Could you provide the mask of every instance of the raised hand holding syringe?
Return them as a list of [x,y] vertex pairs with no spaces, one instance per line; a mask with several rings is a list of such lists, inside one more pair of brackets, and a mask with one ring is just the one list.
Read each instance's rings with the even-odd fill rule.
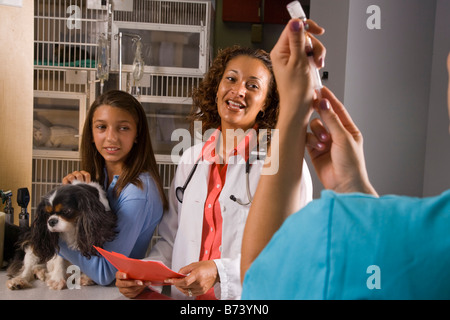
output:
[[[312,43],[311,39],[309,35],[307,35],[306,40],[307,45],[309,48],[307,54],[309,58],[311,69],[311,79],[313,88],[317,94],[317,98],[321,98],[321,90],[323,87],[319,71],[314,61],[312,49],[313,49]],[[292,19],[293,18],[297,18],[306,23],[307,18],[305,13],[299,1],[294,1],[287,4],[287,9]]]

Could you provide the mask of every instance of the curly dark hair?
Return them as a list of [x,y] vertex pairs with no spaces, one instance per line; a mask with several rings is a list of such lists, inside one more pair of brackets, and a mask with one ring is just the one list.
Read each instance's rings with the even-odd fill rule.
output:
[[236,45],[219,51],[209,70],[205,75],[198,88],[194,89],[192,94],[193,104],[189,118],[193,126],[193,121],[201,121],[202,125],[202,134],[209,129],[219,128],[221,122],[216,103],[216,97],[219,86],[226,68],[229,61],[239,56],[247,56],[258,59],[262,62],[270,72],[271,77],[265,104],[267,106],[263,113],[261,111],[256,118],[256,122],[258,129],[267,129],[268,132],[267,141],[270,142],[270,129],[274,129],[278,118],[279,108],[279,98],[271,61],[269,53],[261,49],[247,48]]

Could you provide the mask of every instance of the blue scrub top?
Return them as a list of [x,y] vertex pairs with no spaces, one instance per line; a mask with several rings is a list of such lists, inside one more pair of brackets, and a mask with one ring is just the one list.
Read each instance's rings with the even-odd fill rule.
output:
[[439,196],[422,199],[402,196],[385,196],[378,198],[363,194],[338,194],[331,191],[323,191],[320,199],[312,202],[298,212],[289,217],[247,271],[243,285],[242,299],[450,299],[450,189]]

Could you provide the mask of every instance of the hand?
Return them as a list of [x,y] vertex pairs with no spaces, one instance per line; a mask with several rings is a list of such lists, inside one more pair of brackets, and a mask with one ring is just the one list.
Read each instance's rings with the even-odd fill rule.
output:
[[[312,132],[308,134],[307,141],[307,148],[314,166],[319,178],[326,189],[331,189],[337,192],[343,193],[352,192],[362,192],[377,195],[376,191],[370,184],[366,169],[363,148],[363,136],[351,118],[344,106],[327,87],[322,88],[323,99],[315,101],[315,107],[319,114],[321,119],[313,119],[310,124]],[[328,127],[329,131],[324,127]]]
[[[324,67],[325,64],[326,50],[325,46],[318,40],[312,35],[322,35],[325,33],[325,29],[319,26],[315,21],[309,19],[306,21],[307,29],[307,33],[311,40],[313,48],[313,56],[316,67],[320,69]],[[307,47],[307,51],[309,50]]]
[[75,180],[77,180],[88,183],[91,182],[91,177],[89,173],[85,171],[81,170],[83,171],[75,171],[65,176],[62,181],[63,184],[70,184]]
[[181,292],[188,296],[196,296],[201,295],[207,293],[209,289],[213,287],[215,283],[219,282],[219,277],[217,268],[215,262],[211,260],[203,261],[192,263],[180,269],[179,273],[188,275],[184,278],[180,279],[169,279],[165,280],[165,283],[171,284],[176,286]]
[[[277,43],[271,52],[271,56],[275,76],[280,97],[281,105],[285,105],[289,106],[288,110],[296,111],[298,107],[302,107],[309,108],[312,100],[313,94],[310,77],[310,63],[307,55],[306,42],[305,27],[302,21],[298,19],[291,19],[281,35]],[[308,20],[308,35],[311,39],[313,47],[313,56],[315,64],[319,69],[323,66],[326,53],[325,46],[309,33],[319,34],[324,34],[324,29],[319,26],[312,20]],[[280,112],[284,112],[281,107]]]
[[121,293],[125,296],[129,298],[134,298],[136,297],[150,285],[151,285],[151,282],[138,280],[129,280],[126,273],[125,273],[118,271],[116,274],[116,285]]

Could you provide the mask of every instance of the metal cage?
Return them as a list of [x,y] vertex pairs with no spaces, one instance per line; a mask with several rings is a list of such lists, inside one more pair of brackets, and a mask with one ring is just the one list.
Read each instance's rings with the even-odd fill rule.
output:
[[[106,36],[110,46],[110,78],[105,83],[105,89],[118,89],[117,82],[123,81],[127,85],[120,88],[131,93],[138,92],[140,101],[147,104],[148,112],[148,121],[162,125],[170,118],[175,119],[173,123],[178,125],[186,110],[190,109],[192,102],[191,96],[192,90],[198,86],[209,65],[211,54],[210,44],[212,13],[211,2],[206,0],[134,0],[126,1],[106,0],[34,0],[34,87],[35,99],[76,99],[80,101],[78,111],[73,113],[78,120],[80,131],[88,108],[100,92],[97,78],[98,42],[100,36]],[[115,34],[123,28],[133,33],[158,31],[152,35],[159,42],[164,32],[177,35],[163,41],[175,41],[175,47],[193,35],[197,40],[194,44],[196,50],[194,56],[195,66],[191,68],[191,63],[168,66],[151,65],[154,61],[148,60],[141,80],[136,84],[132,78],[132,66],[129,61],[133,54],[133,47],[126,42],[123,49],[124,57],[123,73],[118,72],[118,43]],[[31,214],[33,219],[37,205],[43,196],[60,184],[65,175],[81,168],[78,151],[48,150],[33,150],[32,188],[31,197]],[[167,194],[176,170],[177,164],[166,154],[155,154],[164,189]],[[54,106],[49,104],[47,110],[42,111],[42,105],[35,108],[34,113],[49,114]],[[185,59],[187,49],[180,53],[178,46],[176,60]],[[151,246],[158,240],[157,231],[152,239]],[[146,47],[147,52],[153,54],[156,49]]]

